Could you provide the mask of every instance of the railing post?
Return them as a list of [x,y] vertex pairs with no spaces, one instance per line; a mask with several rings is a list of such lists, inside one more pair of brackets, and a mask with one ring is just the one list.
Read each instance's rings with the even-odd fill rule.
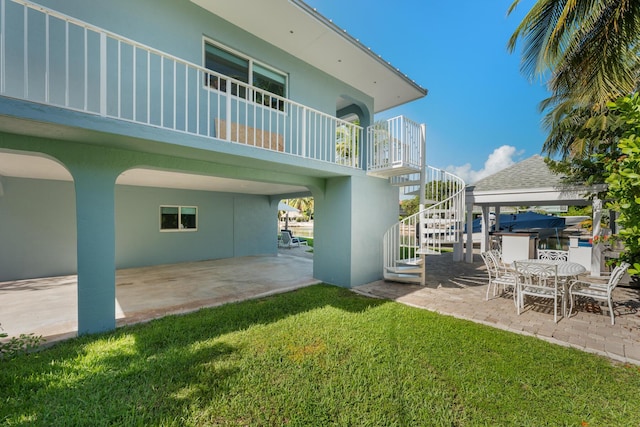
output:
[[107,112],[107,37],[105,33],[101,33],[100,36],[100,116],[106,116]]
[[23,18],[24,22],[23,41],[23,69],[24,79],[23,88],[24,98],[28,100],[29,98],[29,88],[28,84],[29,80],[28,53],[28,39],[29,41],[28,32],[29,31],[28,24],[28,8],[24,5],[24,14]]
[[231,109],[232,108],[231,95],[232,91],[231,90],[232,82],[227,79],[225,87],[226,98],[225,103],[225,133],[227,141],[231,141],[231,128],[232,130],[231,122],[232,118]]
[[306,107],[303,107],[302,110],[301,136],[300,140],[301,148],[301,155],[302,157],[306,157],[306,139],[307,117],[307,111]]
[[0,93],[5,93],[5,77],[6,74],[5,69],[5,0],[1,0],[0,5]]

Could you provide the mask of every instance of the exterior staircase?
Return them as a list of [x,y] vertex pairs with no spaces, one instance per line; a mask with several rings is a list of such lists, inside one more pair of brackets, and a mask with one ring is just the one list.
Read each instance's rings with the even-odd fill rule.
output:
[[424,126],[401,117],[375,124],[369,128],[369,143],[368,174],[389,178],[393,184],[413,191],[420,195],[420,207],[419,212],[404,219],[391,227],[383,236],[384,280],[425,284],[425,256],[430,255],[440,255],[444,247],[450,248],[462,242],[464,223],[465,184],[462,179],[443,170],[425,165],[425,137]]

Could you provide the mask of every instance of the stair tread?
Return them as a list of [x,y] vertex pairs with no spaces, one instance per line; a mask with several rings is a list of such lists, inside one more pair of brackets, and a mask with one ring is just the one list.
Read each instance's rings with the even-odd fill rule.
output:
[[387,267],[386,270],[391,273],[398,274],[422,274],[424,270],[420,267],[405,267],[399,266],[397,267]]
[[399,274],[385,274],[384,278],[385,280],[402,282],[421,283],[422,281],[422,277],[418,276],[405,275]]
[[423,249],[419,252],[426,255],[441,255],[442,253],[443,252],[433,249]]
[[416,257],[418,258],[414,258],[400,259],[396,260],[396,264],[405,265],[421,265],[423,262],[422,258]]

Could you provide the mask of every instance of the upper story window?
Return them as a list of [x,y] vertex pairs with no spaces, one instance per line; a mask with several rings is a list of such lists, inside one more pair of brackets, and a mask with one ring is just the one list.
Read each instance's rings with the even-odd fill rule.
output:
[[[252,59],[238,54],[210,42],[205,42],[205,68],[248,84],[281,97],[286,97],[287,78],[285,74],[259,63]],[[281,100],[261,92],[255,92],[252,97],[253,101],[284,112],[284,104]],[[209,87],[223,91],[227,91],[227,80],[211,74],[207,79]],[[232,82],[230,90],[233,95],[247,99],[247,87]]]

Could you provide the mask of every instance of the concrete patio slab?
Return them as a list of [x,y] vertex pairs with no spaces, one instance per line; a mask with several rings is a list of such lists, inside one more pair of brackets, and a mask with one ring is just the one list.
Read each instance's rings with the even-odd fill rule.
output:
[[[118,270],[116,274],[116,298],[115,305],[117,326],[142,322],[167,315],[191,312],[204,307],[208,307],[285,292],[318,283],[313,277],[313,260],[296,251],[291,251],[275,256],[257,256],[185,263]],[[16,281],[0,283],[0,321],[2,328],[10,337],[31,333],[44,337],[49,343],[77,335],[77,275]]]

